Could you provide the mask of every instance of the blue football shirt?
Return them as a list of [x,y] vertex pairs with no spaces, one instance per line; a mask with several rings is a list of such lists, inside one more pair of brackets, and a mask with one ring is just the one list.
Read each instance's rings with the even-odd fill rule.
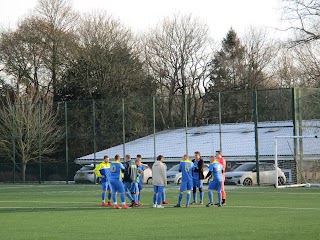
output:
[[110,167],[108,168],[102,168],[99,170],[100,174],[104,176],[104,178],[101,178],[101,181],[104,182],[108,182],[110,179]]
[[187,182],[192,180],[193,176],[193,170],[194,164],[189,160],[184,160],[180,162],[179,168],[179,172],[183,173],[182,174],[182,182]]
[[210,181],[222,181],[223,177],[222,179],[222,173],[223,167],[219,162],[215,161],[211,163],[210,163],[209,167],[209,171],[212,172],[212,180]]
[[110,167],[110,180],[122,180],[122,172],[123,171],[120,171],[125,169],[122,163],[116,161],[112,161],[114,162],[111,162]]

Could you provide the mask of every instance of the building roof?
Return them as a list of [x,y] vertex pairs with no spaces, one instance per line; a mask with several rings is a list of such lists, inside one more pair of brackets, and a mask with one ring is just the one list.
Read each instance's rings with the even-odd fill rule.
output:
[[[164,155],[166,159],[181,159],[183,155],[187,153],[192,156],[195,151],[200,151],[202,156],[208,157],[216,153],[214,152],[220,149],[220,137],[218,124],[195,127],[191,127],[187,129],[183,128],[162,131],[157,133],[140,138],[125,144],[125,153],[135,157],[137,154],[141,154],[144,160],[148,159],[153,161],[155,155]],[[255,159],[255,138],[254,123],[250,122],[246,123],[221,124],[221,135],[223,156],[229,161],[236,160],[249,160],[251,161]],[[293,123],[290,121],[278,121],[276,122],[262,122],[258,124],[259,156],[270,159],[274,159],[275,149],[275,137],[282,136],[293,136]],[[98,161],[102,160],[104,155],[112,157],[118,154],[123,155],[123,144],[78,158],[75,160],[82,163],[96,159]],[[293,147],[293,139],[280,139],[278,142],[278,154],[284,156],[292,156],[294,152]],[[303,125],[307,127],[303,134],[305,136],[314,136],[319,135],[319,131],[320,121],[303,121]],[[304,153],[319,154],[320,148],[318,144],[304,144]]]

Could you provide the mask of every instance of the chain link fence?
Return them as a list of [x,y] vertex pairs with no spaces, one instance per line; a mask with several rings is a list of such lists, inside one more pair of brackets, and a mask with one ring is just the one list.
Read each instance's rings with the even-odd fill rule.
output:
[[0,126],[8,131],[2,131],[1,141],[7,143],[6,147],[0,144],[0,182],[31,182],[62,181],[66,183],[73,181],[76,171],[84,164],[97,164],[101,162],[103,155],[109,155],[112,159],[115,154],[125,155],[130,154],[134,158],[136,154],[141,154],[145,162],[151,164],[158,154],[165,155],[168,166],[178,163],[185,152],[191,156],[196,151],[200,151],[206,161],[217,150],[222,150],[230,169],[236,162],[253,161],[274,161],[274,136],[287,135],[319,134],[320,106],[320,89],[277,89],[268,90],[225,92],[208,94],[202,97],[191,95],[121,98],[63,102],[33,105],[27,105],[23,107],[15,106],[10,115],[0,117],[8,117],[8,126]]

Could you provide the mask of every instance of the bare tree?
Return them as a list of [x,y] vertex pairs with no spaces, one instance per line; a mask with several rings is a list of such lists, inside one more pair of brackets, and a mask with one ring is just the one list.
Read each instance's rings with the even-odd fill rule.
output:
[[16,163],[20,162],[21,164],[22,180],[25,181],[27,163],[34,161],[38,162],[41,157],[47,156],[57,151],[58,141],[62,138],[63,134],[60,127],[58,125],[58,110],[53,108],[52,98],[48,96],[44,98],[36,91],[29,91],[28,94],[15,95],[13,100],[8,93],[6,97],[2,102],[2,106],[0,109],[0,122],[2,127],[0,129],[0,150],[9,157],[16,156],[18,161]]
[[294,38],[291,42],[294,45],[310,42],[320,39],[320,2],[317,0],[282,0],[283,4],[283,17],[282,19],[286,22],[288,22],[289,26],[287,29],[293,32]]
[[45,86],[46,71],[43,65],[43,59],[46,53],[45,49],[42,46],[42,34],[37,30],[44,26],[44,22],[36,18],[32,17],[20,22],[16,31],[7,31],[1,33],[0,49],[1,57],[1,61],[3,65],[3,70],[7,76],[12,76],[15,80],[14,85],[18,93],[22,90],[31,87],[37,91],[41,91],[41,88]]
[[73,11],[72,5],[70,0],[38,0],[38,4],[35,10],[35,16],[47,23],[45,28],[42,28],[42,38],[43,46],[46,50],[47,54],[43,61],[50,73],[50,78],[49,87],[52,88],[53,93],[56,94],[56,86],[61,77],[64,72],[64,68],[67,60],[73,55],[69,53],[74,49],[74,44],[76,41],[73,31],[78,21],[79,16]]
[[297,61],[303,80],[299,85],[302,87],[320,87],[320,61],[319,57],[320,51],[320,45],[318,41],[313,41],[315,42],[304,43],[306,44],[301,44],[297,46],[292,49],[294,53],[295,59]]
[[[159,95],[169,95],[167,106],[168,111],[163,118],[163,124],[170,127],[174,127],[173,113],[174,109],[174,96],[180,94],[184,97],[186,95],[191,94],[193,100],[193,110],[194,121],[196,121],[195,116],[199,115],[203,107],[198,107],[198,100],[204,93],[206,81],[208,74],[208,64],[211,52],[210,38],[208,36],[208,27],[198,19],[194,18],[190,15],[183,16],[175,15],[173,17],[164,19],[160,25],[153,29],[147,34],[143,38],[144,53],[146,65],[151,76],[156,80]],[[190,108],[192,104],[188,104]]]
[[259,29],[251,27],[245,34],[242,41],[245,48],[245,57],[246,67],[245,80],[244,78],[246,89],[259,89],[268,87],[270,80],[273,75],[272,67],[272,63],[276,57],[281,46],[274,40],[269,37],[267,31],[263,29]]

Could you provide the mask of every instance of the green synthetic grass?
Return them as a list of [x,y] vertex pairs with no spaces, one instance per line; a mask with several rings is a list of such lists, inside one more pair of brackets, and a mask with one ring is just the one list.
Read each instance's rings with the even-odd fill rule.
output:
[[[100,185],[26,185],[0,184],[0,239],[34,239],[154,239],[274,239],[320,239],[320,188],[298,188],[276,189],[269,187],[227,187],[227,206],[220,208],[216,207],[208,208],[198,205],[187,208],[173,208],[178,196],[178,186],[169,186],[166,191],[168,200],[171,204],[163,209],[151,209],[152,195],[152,188],[147,185],[143,191],[142,200],[144,207],[132,209],[120,209],[104,208],[100,207]],[[205,192],[205,203],[209,199]],[[217,195],[213,194],[215,200]]]

